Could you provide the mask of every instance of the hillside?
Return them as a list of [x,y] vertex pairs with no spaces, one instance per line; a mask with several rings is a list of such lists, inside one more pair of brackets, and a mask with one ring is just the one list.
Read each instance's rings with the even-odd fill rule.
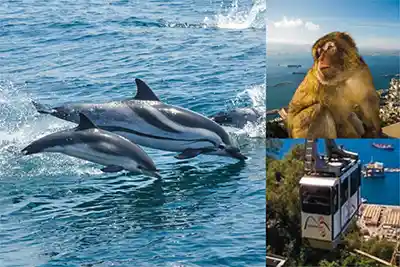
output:
[[[298,183],[303,174],[303,163],[304,145],[296,145],[282,160],[274,159],[273,155],[267,157],[266,161],[267,167],[267,188],[266,192],[267,206],[267,253],[271,253],[288,257],[287,266],[383,266],[367,258],[362,257],[351,252],[355,249],[359,249],[390,262],[394,247],[394,244],[384,240],[372,239],[368,241],[364,241],[360,232],[355,223],[352,226],[342,245],[336,250],[331,252],[316,250],[302,244],[301,240],[300,217],[300,203]],[[275,146],[273,150],[267,149],[272,154],[277,150]]]

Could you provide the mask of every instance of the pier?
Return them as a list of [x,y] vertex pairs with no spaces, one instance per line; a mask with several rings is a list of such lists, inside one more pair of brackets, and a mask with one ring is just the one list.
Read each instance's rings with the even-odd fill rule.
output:
[[384,171],[387,173],[400,173],[400,168],[384,168]]

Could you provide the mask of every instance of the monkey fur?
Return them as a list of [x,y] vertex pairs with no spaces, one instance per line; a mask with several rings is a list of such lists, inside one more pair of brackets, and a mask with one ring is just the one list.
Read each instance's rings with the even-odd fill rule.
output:
[[322,37],[316,41],[312,48],[314,63],[293,96],[288,109],[287,126],[290,138],[378,138],[381,132],[379,113],[379,96],[373,84],[372,76],[368,67],[360,55],[354,41],[349,34],[342,32],[333,32]]

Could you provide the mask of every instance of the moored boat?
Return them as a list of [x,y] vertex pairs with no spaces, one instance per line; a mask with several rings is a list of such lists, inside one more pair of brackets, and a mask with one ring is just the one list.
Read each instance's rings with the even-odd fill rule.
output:
[[369,178],[384,177],[385,175],[384,168],[384,164],[381,162],[371,162],[365,165],[364,164],[363,173],[364,177]]
[[394,146],[390,144],[384,144],[376,143],[372,143],[372,146],[376,148],[385,150],[392,151],[394,150]]

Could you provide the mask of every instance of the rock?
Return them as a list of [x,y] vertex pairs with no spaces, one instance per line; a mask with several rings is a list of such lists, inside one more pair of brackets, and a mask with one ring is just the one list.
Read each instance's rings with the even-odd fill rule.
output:
[[382,126],[385,126],[393,124],[400,122],[400,79],[392,78],[390,82],[390,86],[386,94],[382,95],[382,104],[383,104],[380,109],[380,117],[382,121]]
[[289,137],[286,129],[283,123],[278,121],[271,121],[267,122],[267,132],[266,134],[267,138],[287,138]]

